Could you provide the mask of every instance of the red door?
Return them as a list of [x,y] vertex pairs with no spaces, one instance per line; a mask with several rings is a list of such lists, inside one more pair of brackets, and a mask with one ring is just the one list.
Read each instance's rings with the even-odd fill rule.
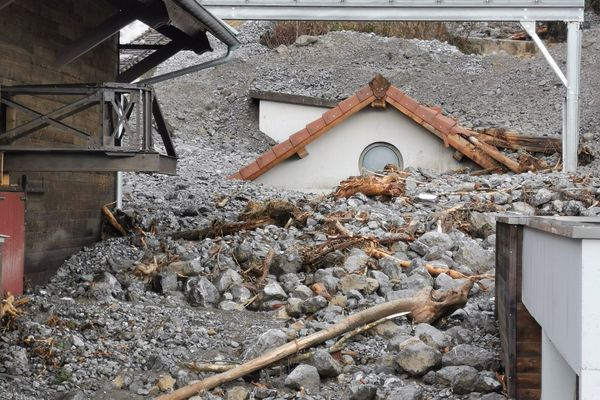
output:
[[25,205],[23,192],[0,192],[0,234],[7,236],[9,237],[5,239],[2,251],[2,267],[0,287],[0,295],[3,295],[7,290],[14,294],[22,294],[23,290],[24,260],[25,230],[24,215]]

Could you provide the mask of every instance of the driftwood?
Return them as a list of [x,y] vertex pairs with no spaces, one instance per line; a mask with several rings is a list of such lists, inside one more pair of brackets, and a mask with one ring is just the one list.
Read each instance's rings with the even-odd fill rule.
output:
[[524,150],[529,152],[549,154],[560,153],[562,148],[562,142],[560,137],[536,136],[521,135],[514,132],[507,131],[506,129],[492,128],[488,128],[480,131],[480,140],[488,144],[501,148],[516,150]]
[[[366,332],[383,323],[408,314],[408,312],[402,312],[404,313],[395,314],[364,325],[344,334],[342,337],[326,350],[330,353],[341,353],[350,339]],[[212,363],[197,363],[186,363],[183,365],[195,372],[224,372],[235,368],[240,364],[227,364],[218,362]],[[313,356],[314,352],[308,352],[306,353],[296,355],[285,360],[285,365],[288,366],[298,364],[308,360]],[[354,352],[347,351],[344,353],[352,353]]]
[[213,221],[210,226],[201,229],[176,232],[171,235],[173,239],[182,239],[192,241],[202,240],[206,238],[213,238],[236,234],[241,231],[249,231],[264,227],[268,225],[276,225],[282,227],[294,224],[303,225],[310,214],[302,210],[288,201],[280,200],[273,200],[264,203],[250,202],[247,206],[245,210],[240,216],[238,222],[227,222],[220,220]]
[[103,214],[107,219],[110,225],[114,228],[123,236],[127,236],[127,232],[114,216],[112,212],[108,209],[107,205],[102,206],[102,212]]
[[352,177],[341,182],[338,188],[334,194],[335,198],[348,198],[358,193],[362,193],[367,196],[371,197],[376,196],[380,196],[399,197],[404,195],[405,191],[405,180],[408,175],[407,173],[393,170],[382,176],[377,176],[373,175],[365,176]]
[[266,367],[304,349],[312,347],[350,331],[392,315],[408,311],[415,323],[432,323],[443,316],[448,315],[466,304],[473,282],[468,281],[459,287],[448,291],[435,291],[423,290],[414,297],[396,300],[380,304],[357,313],[328,328],[303,338],[287,343],[230,370],[212,376],[199,382],[183,387],[171,393],[158,397],[157,400],[181,400],[206,391]]
[[16,300],[14,296],[9,292],[7,292],[4,299],[2,299],[0,306],[0,321],[7,325],[11,325],[11,322],[20,315],[23,314],[23,310],[19,308],[28,303],[30,299],[26,297]]

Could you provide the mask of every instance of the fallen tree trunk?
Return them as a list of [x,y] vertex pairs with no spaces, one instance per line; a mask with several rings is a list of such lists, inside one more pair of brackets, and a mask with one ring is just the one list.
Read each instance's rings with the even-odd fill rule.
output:
[[244,230],[254,230],[258,228],[265,227],[271,223],[271,219],[260,219],[262,220],[225,223],[218,221],[213,222],[210,226],[202,229],[194,230],[190,230],[177,232],[171,235],[174,240],[181,239],[191,241],[198,241],[207,238],[212,238],[230,235],[237,233]]
[[276,348],[256,358],[225,372],[214,375],[201,381],[181,388],[171,393],[158,397],[157,400],[182,400],[211,389],[266,367],[302,350],[319,344],[362,326],[392,315],[408,311],[415,323],[432,323],[443,316],[451,313],[466,304],[473,282],[468,281],[459,287],[448,291],[435,291],[423,290],[414,297],[396,300],[377,305],[357,313],[330,327],[301,339],[296,340]]

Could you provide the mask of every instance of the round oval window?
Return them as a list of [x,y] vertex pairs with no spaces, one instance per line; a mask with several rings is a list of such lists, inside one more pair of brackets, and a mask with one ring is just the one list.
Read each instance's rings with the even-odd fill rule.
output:
[[362,174],[367,174],[384,171],[385,165],[392,164],[398,167],[398,169],[403,169],[403,160],[400,151],[394,146],[385,142],[376,142],[366,147],[361,154],[359,161],[359,167]]

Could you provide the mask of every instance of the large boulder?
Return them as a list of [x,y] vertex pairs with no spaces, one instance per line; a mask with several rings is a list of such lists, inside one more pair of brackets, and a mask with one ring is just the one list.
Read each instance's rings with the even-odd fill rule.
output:
[[442,362],[442,356],[439,351],[427,345],[417,338],[412,338],[401,344],[399,351],[395,359],[396,363],[405,371],[414,376],[419,376],[424,374],[431,369],[437,367]]
[[334,377],[339,375],[342,370],[340,365],[331,355],[327,350],[320,349],[313,354],[311,359],[313,366],[317,368],[319,375],[323,377]]
[[454,258],[455,262],[466,266],[471,269],[473,273],[480,274],[490,271],[494,266],[495,260],[494,251],[485,249],[474,240],[465,240],[460,243],[458,250],[454,254]]
[[218,303],[220,298],[219,290],[205,277],[192,277],[186,281],[185,291],[187,298],[191,305],[205,307],[211,307]]
[[498,361],[493,353],[480,347],[468,344],[460,344],[453,348],[442,357],[442,366],[459,366],[463,365],[470,366],[479,370],[495,370],[498,366]]
[[478,370],[470,366],[447,366],[436,372],[436,383],[450,386],[455,394],[467,394],[476,390],[476,384],[478,376]]
[[319,392],[320,381],[320,377],[316,367],[306,364],[300,364],[287,376],[284,382],[286,386],[296,390],[303,389],[310,394],[315,394]]

